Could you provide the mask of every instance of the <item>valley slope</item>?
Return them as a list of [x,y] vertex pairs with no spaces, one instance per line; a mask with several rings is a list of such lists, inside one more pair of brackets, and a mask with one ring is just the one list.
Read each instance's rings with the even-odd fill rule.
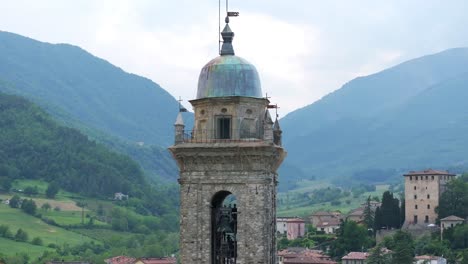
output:
[[[176,167],[165,148],[173,142],[173,125],[178,109],[178,102],[167,92],[157,84],[148,79],[128,73],[104,60],[96,57],[78,47],[66,44],[52,44],[41,42],[11,33],[0,31],[0,91],[23,96],[35,102],[68,126],[76,127],[90,136],[118,150],[130,155],[138,161],[149,174],[174,181],[176,174]],[[186,119],[190,124],[191,114],[186,113]]]
[[[373,182],[387,181],[389,176],[397,176],[404,170],[431,168],[460,170],[468,166],[468,122],[468,109],[464,106],[468,93],[468,48],[458,48],[412,60],[375,74],[357,78],[347,83],[340,89],[312,104],[289,114],[281,120],[284,136],[284,144],[288,151],[287,166],[304,172],[305,177],[338,178],[344,184],[344,178]],[[286,170],[284,180],[288,178]]]

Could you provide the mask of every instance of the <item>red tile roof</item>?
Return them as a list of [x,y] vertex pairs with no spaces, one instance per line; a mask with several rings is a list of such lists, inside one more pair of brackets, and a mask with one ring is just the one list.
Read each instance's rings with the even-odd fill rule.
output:
[[305,221],[303,219],[299,218],[291,218],[293,219],[288,219],[287,222],[290,223],[305,223]]
[[177,262],[176,258],[139,258],[141,259],[137,259],[145,264],[176,264]]
[[367,259],[368,255],[368,253],[366,252],[351,252],[342,258],[342,260],[363,260]]
[[452,174],[447,171],[442,171],[430,169],[426,170],[420,171],[411,171],[403,176],[410,176],[427,175],[444,175],[455,176],[455,174]]
[[340,219],[338,219],[332,218],[332,219],[319,222],[317,225],[318,228],[326,227],[331,226],[340,226],[341,224],[341,223]]
[[437,260],[441,257],[436,256],[422,255],[420,256],[416,256],[415,259],[418,260]]
[[441,221],[464,221],[464,219],[453,215],[446,217],[442,219],[439,220]]
[[118,256],[104,260],[106,264],[133,264],[136,259],[134,258],[129,257],[125,256]]
[[335,264],[337,263],[333,261],[320,258],[313,257],[309,257],[305,256],[307,257],[301,257],[286,259],[284,260],[284,264]]

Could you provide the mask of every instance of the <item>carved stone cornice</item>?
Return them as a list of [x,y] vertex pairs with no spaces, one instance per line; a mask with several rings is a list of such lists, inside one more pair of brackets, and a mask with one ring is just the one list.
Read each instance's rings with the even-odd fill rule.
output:
[[247,142],[245,143],[186,143],[173,146],[169,148],[178,165],[181,172],[189,171],[193,172],[198,171],[218,171],[222,172],[233,171],[254,171],[275,172],[287,154],[282,148],[276,145],[263,142]]

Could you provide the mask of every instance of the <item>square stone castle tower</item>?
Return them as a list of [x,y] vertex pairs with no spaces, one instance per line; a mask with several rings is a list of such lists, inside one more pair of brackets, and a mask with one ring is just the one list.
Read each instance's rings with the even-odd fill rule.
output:
[[198,84],[197,98],[191,101],[195,116],[194,130],[186,130],[180,112],[175,123],[175,144],[169,148],[177,162],[180,172],[179,182],[180,186],[180,259],[182,264],[261,264],[276,264],[276,191],[278,176],[276,171],[287,154],[281,146],[281,131],[278,121],[273,122],[269,112],[269,99],[262,97],[259,76],[254,66],[243,59],[235,55],[232,44],[233,34],[227,20],[226,26],[221,34],[224,39],[220,55],[206,64],[201,71]]
[[404,175],[405,179],[405,221],[404,226],[409,227],[413,225],[426,225],[435,223],[437,216],[434,209],[439,205],[439,200],[440,196],[445,190],[447,182],[453,179],[456,175],[448,173],[447,171],[441,171],[429,169],[422,171],[411,171]]

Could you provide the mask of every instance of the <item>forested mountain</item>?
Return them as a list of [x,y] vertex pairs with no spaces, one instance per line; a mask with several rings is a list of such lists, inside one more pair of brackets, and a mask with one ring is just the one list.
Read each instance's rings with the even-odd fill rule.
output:
[[465,105],[465,101],[468,96],[468,48],[458,48],[412,60],[375,74],[350,81],[341,88],[310,105],[291,113],[281,120],[284,132],[284,144],[288,151],[287,163],[292,167],[299,168],[308,175],[332,177],[341,177],[352,176],[372,181],[382,181],[390,175],[397,175],[399,170],[431,168],[452,169],[468,167],[468,109]]
[[[77,128],[96,139],[112,146],[116,149],[132,155],[146,170],[163,178],[172,177],[172,181],[176,174],[176,167],[165,148],[173,142],[173,125],[178,109],[178,102],[168,93],[157,84],[148,79],[128,73],[104,60],[96,57],[78,47],[66,44],[50,44],[37,41],[11,33],[0,31],[0,91],[23,96],[38,104],[54,116],[68,125]],[[190,124],[191,114],[187,113],[186,119]]]
[[7,189],[8,183],[16,179],[39,179],[58,184],[62,189],[87,196],[106,198],[113,197],[114,193],[119,192],[127,193],[136,199],[141,201],[141,205],[154,214],[174,213],[177,201],[173,196],[177,188],[154,188],[149,186],[138,164],[126,156],[110,151],[104,146],[89,140],[86,136],[75,129],[61,126],[51,119],[43,110],[24,99],[13,95],[7,95],[0,93],[0,188]]

